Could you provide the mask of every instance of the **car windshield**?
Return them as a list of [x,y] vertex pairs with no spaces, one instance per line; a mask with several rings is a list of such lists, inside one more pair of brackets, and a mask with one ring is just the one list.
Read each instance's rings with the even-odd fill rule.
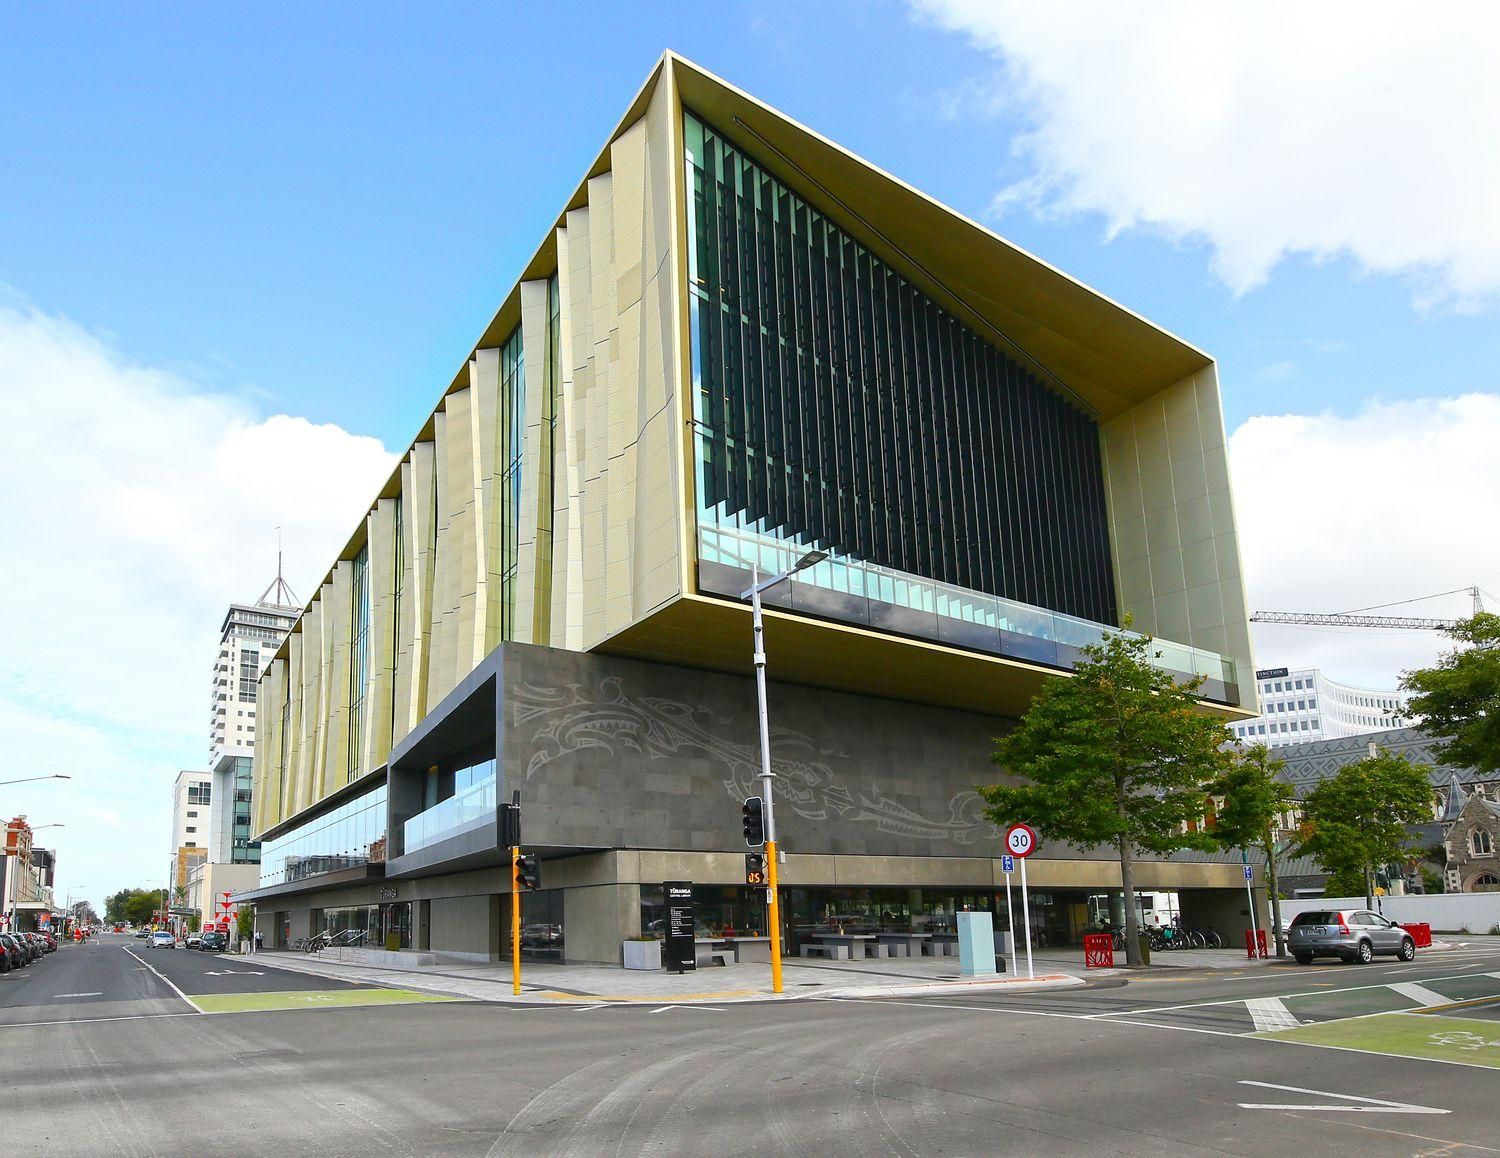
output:
[[1307,911],[1297,915],[1293,922],[1294,925],[1324,924],[1332,924],[1337,923],[1341,920],[1339,912],[1323,911]]

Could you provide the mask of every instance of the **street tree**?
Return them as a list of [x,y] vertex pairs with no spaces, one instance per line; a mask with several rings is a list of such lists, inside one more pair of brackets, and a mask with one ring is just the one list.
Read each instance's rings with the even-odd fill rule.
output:
[[1325,870],[1339,876],[1358,872],[1368,907],[1373,907],[1373,876],[1377,866],[1402,861],[1414,841],[1407,828],[1432,821],[1434,793],[1427,768],[1397,754],[1382,752],[1344,766],[1333,776],[1319,783],[1304,799],[1304,818],[1298,852],[1312,855]]
[[1271,904],[1276,956],[1286,956],[1280,909],[1276,822],[1295,802],[1295,791],[1280,776],[1286,761],[1274,758],[1262,743],[1231,750],[1230,765],[1210,787],[1212,795],[1223,802],[1216,810],[1213,836],[1224,848],[1257,849],[1265,855],[1268,892]]
[[1139,851],[1166,854],[1183,848],[1211,849],[1215,841],[1201,826],[1208,800],[1206,786],[1224,772],[1229,757],[1221,749],[1227,734],[1222,722],[1202,713],[1194,696],[1202,677],[1182,683],[1151,663],[1157,654],[1151,637],[1113,635],[1084,648],[1071,676],[1047,681],[1014,731],[997,740],[992,760],[1021,781],[978,788],[988,805],[986,816],[1000,826],[1023,820],[1038,828],[1042,837],[1082,848],[1113,846],[1119,858],[1125,915],[1127,963],[1139,964],[1139,922],[1135,905],[1134,863]]
[[1461,645],[1443,656],[1435,667],[1405,672],[1400,687],[1415,694],[1409,703],[1410,714],[1421,718],[1421,730],[1440,739],[1436,752],[1444,762],[1492,773],[1500,771],[1500,615],[1482,612],[1459,622],[1446,633]]

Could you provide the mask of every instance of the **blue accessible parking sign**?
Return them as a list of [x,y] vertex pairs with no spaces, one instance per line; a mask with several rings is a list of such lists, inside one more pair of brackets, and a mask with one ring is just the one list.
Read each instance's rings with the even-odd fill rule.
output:
[[1244,868],[1244,877],[1247,882],[1253,882],[1253,870],[1252,866],[1246,865]]
[[1009,854],[1002,854],[1002,871],[1008,874],[1013,872],[1015,867],[1014,857]]

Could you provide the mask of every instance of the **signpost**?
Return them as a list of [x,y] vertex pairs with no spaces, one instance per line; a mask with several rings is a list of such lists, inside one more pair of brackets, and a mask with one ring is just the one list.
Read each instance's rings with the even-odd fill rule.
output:
[[1007,853],[1002,855],[1002,870],[1005,875],[1007,908],[1007,918],[1011,947],[1011,975],[1016,977],[1018,970],[1017,955],[1018,951],[1013,913],[1011,889],[1011,878],[1015,865],[1015,859],[1013,855]]
[[[1247,863],[1243,867],[1244,879],[1245,879],[1251,926],[1251,942],[1252,948],[1258,945],[1260,938],[1254,907],[1254,898],[1252,886],[1253,880],[1253,867]],[[1257,955],[1253,951],[1252,956]]]
[[685,881],[670,881],[662,883],[666,910],[666,918],[663,960],[667,971],[679,973],[696,970],[695,930],[696,926],[692,883]]
[[1034,979],[1034,971],[1031,928],[1029,918],[1029,899],[1027,886],[1026,861],[1035,850],[1037,841],[1035,832],[1028,824],[1016,823],[1007,828],[1005,842],[1009,855],[1021,860],[1021,889],[1028,968],[1028,978]]

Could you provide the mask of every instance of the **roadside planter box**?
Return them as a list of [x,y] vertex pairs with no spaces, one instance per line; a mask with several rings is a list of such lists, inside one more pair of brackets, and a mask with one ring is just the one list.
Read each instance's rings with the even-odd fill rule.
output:
[[643,970],[658,970],[662,969],[661,948],[661,941],[654,940],[626,940],[622,942],[624,967],[628,969]]

